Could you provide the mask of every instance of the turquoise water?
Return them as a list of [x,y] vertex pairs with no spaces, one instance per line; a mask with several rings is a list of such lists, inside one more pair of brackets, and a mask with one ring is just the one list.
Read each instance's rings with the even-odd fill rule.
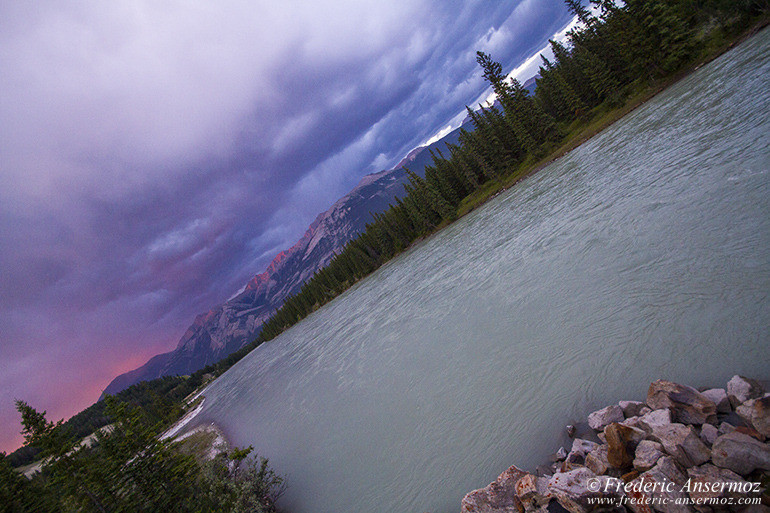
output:
[[254,445],[289,482],[282,506],[292,513],[389,512],[457,512],[464,493],[487,484],[512,463],[531,470],[557,448],[566,424],[585,419],[590,411],[622,399],[643,399],[649,382],[660,377],[698,386],[723,386],[735,372],[767,379],[770,369],[770,34],[767,30],[674,86],[576,150],[397,259],[273,341],[260,346],[209,387],[198,423],[216,421],[236,445]]

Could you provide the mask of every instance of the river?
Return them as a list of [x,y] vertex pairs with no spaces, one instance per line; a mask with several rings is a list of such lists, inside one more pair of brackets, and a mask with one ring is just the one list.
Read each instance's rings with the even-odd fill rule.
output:
[[287,478],[288,490],[280,505],[291,513],[457,513],[462,495],[491,481],[512,463],[531,471],[557,449],[566,424],[584,420],[589,412],[622,399],[644,399],[648,384],[659,377],[698,386],[723,386],[735,372],[767,380],[770,363],[770,30],[766,30],[673,86],[585,144],[396,259],[276,339],[256,349],[207,388],[205,404],[195,423],[217,422],[236,445],[251,445]]

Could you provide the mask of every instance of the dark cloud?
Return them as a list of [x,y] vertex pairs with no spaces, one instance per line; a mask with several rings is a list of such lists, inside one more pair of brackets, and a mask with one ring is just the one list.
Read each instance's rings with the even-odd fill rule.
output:
[[77,2],[4,3],[0,8],[0,229],[0,422],[0,448],[11,449],[19,442],[12,398],[22,398],[60,418],[87,406],[116,374],[137,366],[156,353],[171,349],[195,315],[226,299],[252,275],[262,270],[278,250],[292,245],[316,215],[350,189],[364,174],[392,166],[408,151],[447,124],[486,90],[475,62],[476,49],[490,52],[510,70],[570,19],[560,0],[505,2],[423,0],[284,2],[191,2],[184,5],[151,2],[86,0]]

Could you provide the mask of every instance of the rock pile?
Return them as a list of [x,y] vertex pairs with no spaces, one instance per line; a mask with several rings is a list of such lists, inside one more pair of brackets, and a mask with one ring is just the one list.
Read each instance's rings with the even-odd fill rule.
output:
[[770,396],[757,381],[735,375],[724,389],[699,390],[660,379],[651,384],[645,402],[624,401],[589,414],[587,423],[596,433],[598,442],[575,438],[569,453],[560,448],[549,471],[535,475],[512,466],[487,487],[470,492],[462,500],[462,513],[493,513],[565,511],[576,513],[595,511],[626,511],[644,513],[742,511],[748,513],[770,512],[770,497],[766,493],[770,462]]

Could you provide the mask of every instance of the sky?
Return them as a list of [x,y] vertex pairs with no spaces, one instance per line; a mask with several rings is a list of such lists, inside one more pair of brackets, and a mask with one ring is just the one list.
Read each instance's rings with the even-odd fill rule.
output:
[[351,189],[366,174],[392,168],[408,151],[464,118],[464,106],[481,102],[490,94],[475,60],[476,50],[486,51],[507,70],[536,73],[538,61],[524,62],[572,20],[562,0],[410,0],[220,1],[94,0],[0,3],[0,450],[10,452],[21,444],[20,421],[13,399],[23,399],[53,419],[66,418],[92,404],[112,378],[142,364],[153,355],[172,350],[195,316],[226,300],[282,250],[294,244],[314,218]]

